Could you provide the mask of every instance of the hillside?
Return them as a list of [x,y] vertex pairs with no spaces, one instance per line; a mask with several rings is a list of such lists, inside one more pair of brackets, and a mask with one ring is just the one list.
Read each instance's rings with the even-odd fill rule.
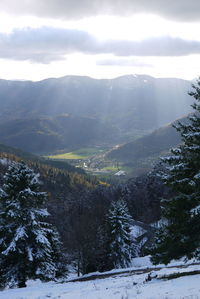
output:
[[[107,158],[129,166],[134,169],[134,172],[139,173],[144,171],[150,170],[153,164],[154,163],[159,160],[159,157],[165,155],[169,152],[170,148],[176,147],[181,141],[180,135],[172,125],[170,124],[154,131],[151,133],[132,142],[127,143],[116,148],[108,152]],[[179,121],[183,122],[187,119],[183,118]]]
[[[95,177],[91,177],[85,174],[84,170],[74,167],[66,162],[58,161],[53,161],[41,158],[25,152],[0,144],[0,182],[1,186],[3,182],[3,176],[11,162],[12,161],[17,161],[15,162],[23,161],[36,172],[40,174],[41,181],[42,183],[41,187],[43,191],[47,191],[49,195],[48,206],[51,212],[53,210],[53,217],[57,217],[57,213],[59,213],[59,206],[62,211],[64,205],[66,205],[69,198],[70,198],[75,200],[79,192],[85,192],[90,189],[94,189],[99,183]],[[55,206],[57,210],[54,210]]]
[[76,173],[85,174],[84,170],[80,168],[76,168],[70,164],[65,161],[66,162],[60,161],[54,161],[47,159],[45,159],[35,155],[28,152],[23,151],[17,148],[8,146],[3,144],[0,144],[0,158],[4,158],[18,161],[22,160],[29,164],[40,164],[55,168],[73,173]]
[[18,147],[24,150],[36,153],[47,153],[54,152],[58,150],[66,150],[77,149],[81,147],[105,144],[110,146],[130,141],[142,136],[145,134],[182,116],[190,111],[191,100],[187,93],[190,90],[191,82],[179,79],[157,79],[149,76],[141,75],[128,75],[114,79],[97,80],[88,77],[68,76],[57,79],[49,79],[37,82],[25,81],[12,81],[0,80],[0,102],[1,108],[0,115],[1,119],[0,124],[0,142],[9,145]]
[[86,146],[89,144],[93,146],[97,143],[108,143],[117,142],[118,133],[114,129],[94,118],[76,116],[66,115],[62,115],[52,118],[48,117],[34,118],[25,118],[8,121],[0,124],[0,139],[1,143],[14,147],[20,148],[20,149],[38,154],[44,154],[55,152],[55,151],[64,149],[68,151]]
[[78,203],[82,194],[86,194],[90,191],[94,190],[99,184],[99,182],[95,177],[87,176],[83,170],[74,167],[65,162],[54,161],[46,160],[22,151],[2,145],[0,145],[0,185],[2,186],[4,182],[4,178],[3,177],[11,161],[23,161],[36,172],[40,174],[40,179],[42,183],[41,187],[41,191],[48,192],[48,196],[47,207],[51,214],[51,220],[56,226],[61,234],[63,243],[69,242],[69,232],[66,228],[71,226],[70,219],[73,209]]
[[131,268],[114,270],[104,273],[93,273],[83,276],[78,279],[70,279],[67,281],[60,283],[56,282],[42,283],[39,281],[30,281],[27,288],[5,290],[0,292],[0,299],[16,299],[20,298],[27,299],[53,298],[70,299],[92,299],[96,298],[101,299],[165,299],[169,299],[199,298],[199,264],[190,264],[186,265],[182,262],[178,262],[173,264],[168,267],[161,265],[153,268],[147,257],[143,258],[137,258],[133,259],[133,267]]
[[176,146],[180,141],[179,135],[175,129],[170,125],[166,126],[156,130],[154,132],[145,136],[134,141],[118,147],[110,152],[107,156],[112,159],[117,159],[115,160],[126,162],[130,162],[134,163],[134,161],[140,159],[144,159],[151,156],[159,156],[164,151],[168,151],[171,147]]

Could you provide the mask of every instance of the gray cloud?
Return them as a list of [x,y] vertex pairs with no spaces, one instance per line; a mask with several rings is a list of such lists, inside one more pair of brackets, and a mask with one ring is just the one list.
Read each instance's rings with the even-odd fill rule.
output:
[[8,0],[0,0],[0,10],[15,14],[26,14],[44,17],[48,17],[68,19],[75,19],[102,14],[119,15],[132,15],[138,13],[154,13],[164,17],[181,21],[200,21],[200,0],[124,0],[74,0]]
[[54,28],[44,27],[35,29],[31,28],[21,29],[14,30],[11,34],[0,33],[0,57],[3,58],[18,60],[29,60],[33,62],[48,63],[55,60],[62,60],[66,54],[77,52],[81,52],[85,53],[95,51],[96,44],[96,40],[90,35],[86,32],[77,30],[65,29],[60,29]]
[[63,59],[65,55],[77,52],[93,55],[98,54],[113,54],[117,56],[183,56],[193,54],[200,54],[200,42],[196,41],[189,41],[178,38],[165,37],[151,38],[140,41],[112,40],[101,42],[97,41],[93,36],[86,32],[78,30],[44,27],[35,29],[31,28],[16,30],[10,34],[0,33],[0,58],[4,58],[18,60],[29,60],[34,62],[47,63],[55,60],[59,60]]
[[180,38],[174,38],[166,36],[164,37],[149,38],[142,41],[109,41],[104,44],[104,48],[108,53],[112,53],[118,56],[184,56],[192,54],[196,54],[200,53],[200,42],[196,41],[192,41],[184,40]]

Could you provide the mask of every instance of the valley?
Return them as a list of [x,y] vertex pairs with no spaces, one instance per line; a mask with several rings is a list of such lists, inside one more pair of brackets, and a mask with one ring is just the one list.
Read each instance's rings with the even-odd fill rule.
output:
[[160,161],[160,157],[167,155],[171,148],[178,146],[181,142],[181,138],[173,126],[179,121],[186,122],[186,118],[184,117],[168,125],[163,127],[141,137],[136,138],[134,141],[109,147],[104,147],[98,146],[91,148],[82,148],[72,152],[56,154],[48,157],[50,159],[63,161],[67,161],[74,166],[82,168],[88,173],[94,175],[120,176],[128,178],[137,176],[145,173],[151,170],[156,163]]
[[118,162],[113,161],[106,158],[107,153],[112,149],[99,146],[95,146],[97,147],[89,148],[82,148],[71,152],[49,156],[45,158],[51,159],[55,161],[67,161],[72,165],[76,167],[84,169],[88,174],[97,175],[111,175],[111,176],[117,173],[121,168]]
[[0,143],[57,161],[67,161],[75,167],[83,168],[87,173],[101,175],[113,175],[120,171],[127,177],[135,176],[149,171],[159,156],[166,153],[171,146],[177,145],[179,141],[175,131],[167,125],[191,111],[191,99],[187,93],[190,88],[190,82],[179,79],[159,79],[144,75],[128,75],[112,79],[97,80],[88,77],[68,76],[57,79],[49,79],[37,82],[25,81],[12,81],[0,80],[1,119],[0,124]]

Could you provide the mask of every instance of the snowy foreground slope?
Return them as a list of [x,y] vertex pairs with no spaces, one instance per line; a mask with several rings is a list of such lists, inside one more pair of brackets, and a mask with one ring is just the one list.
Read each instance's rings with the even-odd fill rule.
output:
[[[150,266],[147,259],[135,259],[135,267],[127,269],[127,273],[123,273],[117,270],[105,273],[108,275],[111,274],[111,276],[106,278],[99,278],[86,281],[58,283],[52,283],[30,282],[27,288],[6,290],[0,292],[0,299],[43,299],[47,298],[58,299],[112,299],[171,299],[200,299],[200,274],[190,275],[168,280],[159,278],[164,275],[168,275],[174,273],[192,272],[200,270],[200,265],[189,265],[182,267],[180,263],[173,264],[171,268],[164,268],[151,271],[152,280],[146,281],[149,273],[145,270],[141,272],[141,269],[145,269],[145,261],[146,263],[146,268]],[[140,269],[137,274],[133,270]],[[88,275],[87,278],[92,278],[92,275]]]

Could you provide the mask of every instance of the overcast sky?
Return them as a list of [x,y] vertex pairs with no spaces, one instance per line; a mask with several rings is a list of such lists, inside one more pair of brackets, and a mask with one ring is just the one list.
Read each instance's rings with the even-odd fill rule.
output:
[[147,74],[157,77],[176,77],[190,79],[200,76],[200,0],[74,0],[0,0],[0,78],[9,79],[16,79],[39,80],[51,77],[58,77],[66,75],[85,75],[97,78],[111,78],[126,74]]

